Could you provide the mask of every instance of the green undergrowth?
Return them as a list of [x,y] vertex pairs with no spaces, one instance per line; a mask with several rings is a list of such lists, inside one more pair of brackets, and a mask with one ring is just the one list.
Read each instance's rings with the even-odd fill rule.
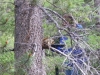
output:
[[100,36],[95,35],[97,34],[93,34],[88,36],[88,41],[87,42],[90,46],[91,47],[96,50],[96,49],[100,49]]
[[46,64],[45,68],[46,68],[47,75],[55,75],[55,67],[58,67],[60,72],[59,71],[60,75],[63,75],[63,70],[62,65],[64,58],[62,55],[58,54],[57,55],[51,56],[47,56],[46,59],[45,64]]

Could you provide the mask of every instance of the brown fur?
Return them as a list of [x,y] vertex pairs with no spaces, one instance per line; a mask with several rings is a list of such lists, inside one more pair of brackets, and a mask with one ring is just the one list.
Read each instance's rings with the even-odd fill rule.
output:
[[46,38],[43,39],[42,44],[42,48],[45,49],[49,49],[49,48],[53,43],[54,45],[54,40],[51,38],[46,37]]

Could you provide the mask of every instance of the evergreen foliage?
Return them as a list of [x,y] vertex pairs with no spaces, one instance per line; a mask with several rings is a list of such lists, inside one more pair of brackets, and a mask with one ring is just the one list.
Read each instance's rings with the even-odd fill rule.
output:
[[[51,9],[57,12],[61,15],[66,14],[64,13],[71,14],[74,16],[75,20],[82,24],[84,28],[87,28],[94,27],[92,32],[91,30],[90,33],[87,37],[85,37],[88,41],[89,45],[93,47],[96,51],[96,49],[100,49],[100,41],[99,43],[100,38],[100,34],[97,30],[96,32],[95,25],[96,21],[95,18],[98,17],[98,14],[95,12],[99,9],[94,7],[94,1],[92,0],[43,0],[43,6]],[[9,50],[14,48],[14,35],[15,21],[14,6],[15,8],[14,1],[15,0],[0,0],[0,75],[13,75],[15,70],[14,67],[15,62],[14,57],[14,52]],[[61,68],[61,64],[64,58],[59,56],[55,53],[56,56],[54,57],[46,57],[46,59],[44,59],[48,62],[45,62],[47,66],[47,75],[54,75],[55,73],[55,71],[54,70],[56,65],[58,65],[60,69],[61,73],[61,75],[63,75],[63,71],[62,73],[63,68]],[[47,17],[47,18],[43,20],[43,29],[44,37],[52,37],[56,35],[58,35],[57,29],[56,27],[51,20]],[[69,38],[67,42],[66,42],[70,48],[70,40]],[[8,42],[5,48],[2,47],[5,46],[6,41]],[[55,16],[51,14],[54,18]],[[2,52],[4,51],[9,51],[7,52]],[[59,18],[55,18],[56,20]],[[60,24],[63,22],[59,22]],[[65,34],[65,32],[62,33]],[[25,60],[25,58],[22,59]]]

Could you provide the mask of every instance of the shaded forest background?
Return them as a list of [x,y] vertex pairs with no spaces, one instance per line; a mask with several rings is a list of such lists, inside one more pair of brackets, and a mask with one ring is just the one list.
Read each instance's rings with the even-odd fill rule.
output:
[[[95,51],[100,49],[100,17],[100,2],[96,2],[93,0],[43,0],[42,5],[43,7],[52,9],[52,10],[57,12],[61,15],[64,15],[65,13],[73,15],[76,21],[77,21],[81,24],[82,24],[84,28],[91,29],[88,31],[89,33],[85,39],[87,42]],[[0,0],[0,75],[14,75],[14,71],[15,71],[14,67],[15,61],[14,56],[14,52],[9,50],[12,50],[14,47],[14,39],[15,19],[15,13],[14,9],[15,7],[14,0]],[[51,56],[47,56],[44,60],[46,65],[47,71],[46,69],[47,75],[55,75],[55,67],[57,64],[61,70],[61,75],[63,75],[61,64],[62,64],[64,58],[56,54],[56,56],[52,58],[52,52],[50,52],[46,51],[47,54],[51,55]],[[56,28],[50,19],[47,16],[46,21],[44,18],[43,21],[43,37],[52,37],[56,35],[57,35],[57,30]],[[70,46],[70,40],[67,41],[68,46]],[[25,61],[26,57],[25,59],[24,57],[22,61]],[[21,75],[23,74],[18,74]]]

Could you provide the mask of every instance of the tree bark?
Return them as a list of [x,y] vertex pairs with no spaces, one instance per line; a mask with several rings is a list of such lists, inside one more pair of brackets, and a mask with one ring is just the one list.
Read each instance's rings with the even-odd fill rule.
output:
[[95,25],[96,31],[100,32],[100,0],[94,0],[94,7],[97,9],[96,14],[97,12],[97,17],[95,18],[96,22],[95,24],[96,26]]
[[31,1],[27,0],[15,0],[15,42],[14,46],[15,60],[15,71],[16,69],[15,75],[45,75],[43,70],[42,61],[42,28],[41,15],[41,11],[37,5],[36,4],[35,0],[34,0],[33,4]]
[[94,0],[94,6],[99,9],[97,11],[98,17],[96,18],[97,22],[99,22],[100,24],[100,0]]

